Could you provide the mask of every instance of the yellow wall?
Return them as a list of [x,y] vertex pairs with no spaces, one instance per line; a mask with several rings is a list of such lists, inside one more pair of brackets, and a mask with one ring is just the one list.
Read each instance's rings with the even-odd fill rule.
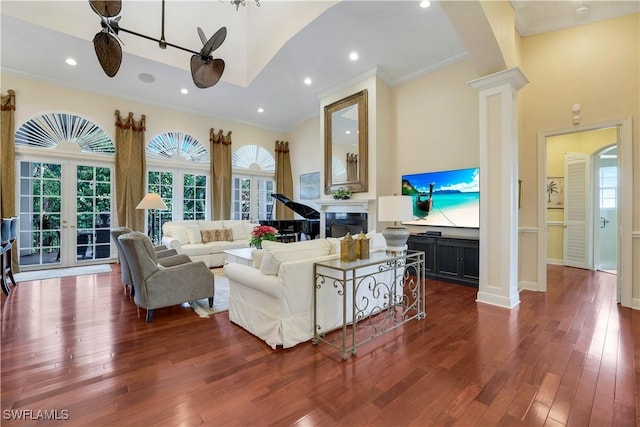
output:
[[[547,138],[547,176],[561,177],[564,176],[564,154],[570,152],[583,153],[591,155],[605,147],[616,143],[617,139],[617,132],[615,128],[608,128],[596,130],[555,136]],[[564,209],[547,209],[547,260],[553,263],[562,263],[563,255],[563,235]]]
[[114,111],[118,109],[123,117],[132,111],[138,120],[142,114],[146,114],[146,130],[145,137],[149,140],[161,133],[169,131],[178,131],[190,134],[209,149],[209,128],[222,129],[226,132],[231,130],[234,150],[243,145],[260,145],[274,155],[275,141],[284,139],[284,134],[242,124],[210,118],[191,112],[182,112],[140,102],[93,93],[36,81],[3,73],[2,78],[2,92],[13,88],[16,92],[16,110],[15,114],[16,130],[26,121],[36,116],[51,112],[62,112],[74,114],[89,119],[100,127],[114,139]]
[[[393,168],[393,179],[400,191],[401,175],[452,169],[459,169],[479,166],[478,127],[478,94],[467,82],[479,77],[471,61],[466,60],[416,79],[394,88],[392,95],[394,122],[392,143],[396,150],[396,163]],[[466,229],[448,231],[438,227],[443,233],[452,232],[459,235],[478,235],[478,230]],[[417,229],[408,227],[414,231],[425,231],[424,226]]]
[[506,1],[486,1],[482,0],[481,3],[482,8],[490,24],[496,40],[502,53],[507,69],[519,66],[519,55],[517,43],[519,36],[513,24],[515,17],[515,13],[510,3]]
[[[294,200],[299,200],[300,192],[300,174],[320,172],[324,167],[322,162],[324,150],[324,143],[321,139],[320,134],[320,122],[317,116],[303,122],[287,135],[290,147],[290,157],[292,169],[294,191],[293,196]],[[303,203],[317,209],[314,202],[304,199]],[[321,194],[325,185],[321,181]],[[319,161],[309,161],[309,159],[319,159]]]
[[[640,134],[638,125],[640,118],[640,13],[627,16],[523,38],[521,42],[522,52],[522,70],[530,82],[519,93],[520,101],[519,170],[523,185],[523,206],[520,212],[520,227],[537,228],[537,187],[534,183],[538,183],[537,137],[540,132],[572,128],[572,106],[577,103],[581,104],[581,121],[583,125],[601,123],[631,117],[633,124],[632,144],[633,148],[633,229],[637,237],[640,226],[640,184],[634,184],[640,182]],[[521,252],[528,255],[522,259],[521,275],[525,274],[523,280],[536,283],[536,240],[521,241]],[[640,298],[640,277],[637,266],[633,274],[633,298]],[[640,239],[634,238],[632,259],[635,266],[640,265]]]

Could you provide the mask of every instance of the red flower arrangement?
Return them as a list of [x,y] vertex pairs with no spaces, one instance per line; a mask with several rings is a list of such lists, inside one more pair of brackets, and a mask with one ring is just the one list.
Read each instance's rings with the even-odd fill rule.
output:
[[274,227],[263,225],[256,225],[251,232],[250,245],[260,249],[262,244],[262,241],[265,240],[275,241],[278,230]]

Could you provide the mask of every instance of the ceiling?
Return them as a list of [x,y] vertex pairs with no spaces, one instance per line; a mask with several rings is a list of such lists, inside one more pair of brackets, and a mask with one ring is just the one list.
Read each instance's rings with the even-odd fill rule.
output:
[[[165,36],[166,41],[199,52],[202,44],[195,29],[200,26],[208,37],[223,26],[227,26],[227,40],[212,56],[225,59],[226,67],[220,83],[210,88],[198,89],[191,79],[189,68],[190,54],[175,48],[160,49],[155,42],[120,32],[124,54],[119,73],[113,79],[105,75],[96,59],[91,40],[100,29],[100,20],[86,1],[21,1],[1,0],[1,68],[3,72],[147,103],[284,132],[289,131],[303,121],[320,113],[320,98],[338,89],[375,73],[389,85],[394,86],[466,58],[464,46],[437,1],[426,9],[419,8],[418,1],[286,1],[262,0],[259,7],[251,0],[237,10],[228,0],[166,0]],[[636,1],[512,1],[518,33],[525,36],[637,12],[640,8]],[[160,39],[162,10],[160,1],[125,1],[122,7],[120,27]],[[140,74],[151,74],[155,79],[150,84],[141,80]],[[65,64],[66,57],[72,57],[78,62],[74,68]],[[352,62],[348,55],[357,50],[360,59]],[[577,14],[576,9],[583,6],[588,8],[587,13]],[[309,86],[302,81],[308,77],[313,81]],[[185,87],[190,93],[180,94]]]

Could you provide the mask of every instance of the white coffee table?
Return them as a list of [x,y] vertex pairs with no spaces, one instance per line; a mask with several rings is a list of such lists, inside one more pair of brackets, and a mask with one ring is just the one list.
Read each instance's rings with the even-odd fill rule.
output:
[[249,248],[245,248],[225,250],[224,252],[225,254],[226,262],[233,263],[237,263],[249,266],[253,265],[252,264],[252,251],[255,249],[251,247]]

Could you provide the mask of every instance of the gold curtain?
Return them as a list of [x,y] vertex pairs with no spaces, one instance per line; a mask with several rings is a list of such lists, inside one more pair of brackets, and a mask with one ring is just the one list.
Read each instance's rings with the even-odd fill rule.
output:
[[[275,175],[276,179],[276,192],[284,195],[293,200],[293,184],[289,151],[288,142],[282,141],[276,141],[275,149],[276,157]],[[276,203],[276,219],[281,220],[289,220],[294,218],[294,212],[290,209],[280,203]]]
[[347,153],[346,157],[347,173],[347,182],[351,182],[358,181],[358,155],[355,153]]
[[212,194],[211,200],[212,218],[214,220],[230,219],[231,213],[231,181],[232,175],[231,152],[232,148],[231,131],[225,136],[222,129],[216,133],[212,127],[210,130],[211,152],[211,157],[210,174],[212,178],[211,188]]
[[131,112],[125,120],[121,118],[119,110],[115,110],[115,159],[116,181],[116,196],[118,220],[120,226],[125,226],[137,231],[144,231],[145,211],[136,209],[137,204],[141,201],[145,194],[145,180],[146,168],[145,145],[146,118],[144,113],[139,121],[135,121]]
[[[0,156],[1,179],[0,188],[0,211],[2,219],[16,216],[15,195],[15,119],[14,114],[16,106],[15,103],[15,92],[12,90],[7,90],[8,94],[1,97],[1,105],[0,103],[1,117]],[[12,268],[13,272],[19,272],[18,250],[12,250]]]

